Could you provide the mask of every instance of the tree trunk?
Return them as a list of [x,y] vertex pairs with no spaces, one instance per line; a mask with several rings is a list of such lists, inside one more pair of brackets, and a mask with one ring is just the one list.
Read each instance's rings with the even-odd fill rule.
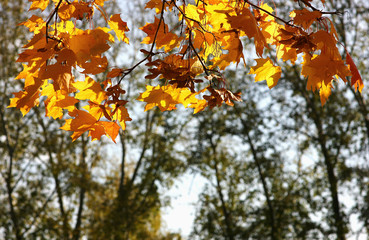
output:
[[338,193],[338,181],[337,177],[335,173],[335,163],[332,163],[333,157],[328,148],[327,149],[326,135],[324,132],[321,118],[315,104],[314,99],[310,98],[304,86],[302,86],[300,77],[295,67],[294,68],[295,74],[298,80],[297,83],[298,87],[304,98],[306,102],[307,110],[312,119],[317,130],[317,136],[321,151],[323,155],[325,168],[327,174],[330,194],[332,199],[331,206],[333,213],[334,220],[336,231],[336,235],[338,240],[346,240],[345,233],[346,226],[341,212]]

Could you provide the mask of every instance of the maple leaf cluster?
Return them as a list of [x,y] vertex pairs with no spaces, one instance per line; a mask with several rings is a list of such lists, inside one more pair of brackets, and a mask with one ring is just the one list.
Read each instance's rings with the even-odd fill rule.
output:
[[[40,97],[45,96],[46,117],[61,118],[68,112],[69,116],[61,130],[73,131],[72,138],[76,139],[87,131],[93,140],[98,139],[107,134],[114,142],[120,128],[125,129],[126,122],[131,120],[125,106],[127,102],[124,98],[125,91],[122,87],[122,80],[140,64],[146,63],[149,72],[146,79],[159,79],[165,84],[154,86],[147,85],[145,90],[136,100],[146,102],[145,111],[157,106],[162,111],[174,110],[179,103],[188,108],[193,108],[195,113],[224,104],[232,106],[234,101],[241,101],[241,95],[228,89],[222,72],[233,64],[246,63],[244,53],[244,38],[253,40],[257,56],[256,65],[251,67],[249,74],[255,74],[255,81],[265,81],[270,89],[276,86],[283,73],[277,61],[289,62],[295,65],[300,54],[303,60],[301,74],[307,78],[307,88],[320,94],[322,105],[327,101],[333,87],[333,82],[340,78],[344,81],[351,76],[351,84],[361,92],[363,83],[355,64],[347,51],[346,60],[342,59],[338,49],[338,37],[332,21],[326,16],[333,13],[320,11],[311,5],[310,1],[301,1],[304,9],[291,11],[289,20],[284,20],[278,17],[267,3],[249,1],[209,0],[198,1],[194,4],[171,0],[151,0],[146,3],[146,9],[155,9],[156,15],[152,23],[148,23],[140,28],[146,35],[142,42],[151,46],[149,50],[141,50],[146,57],[129,69],[108,69],[108,61],[104,54],[116,40],[129,44],[129,40],[125,33],[130,30],[118,13],[108,17],[103,9],[105,0],[84,1],[52,0],[31,0],[30,10],[39,9],[43,12],[50,4],[52,11],[47,19],[34,15],[21,24],[28,28],[33,35],[16,61],[25,63],[23,70],[16,78],[25,80],[24,91],[16,92],[11,100],[9,107],[18,107],[25,116],[33,107],[39,105]],[[106,21],[106,27],[100,27],[81,29],[76,26],[76,20],[91,21],[95,11],[100,11]],[[164,20],[167,12],[175,12],[178,17],[178,23],[170,27]],[[265,49],[275,48],[276,57],[274,61],[269,57],[263,57]],[[105,81],[98,83],[94,76],[101,73],[107,73]]]

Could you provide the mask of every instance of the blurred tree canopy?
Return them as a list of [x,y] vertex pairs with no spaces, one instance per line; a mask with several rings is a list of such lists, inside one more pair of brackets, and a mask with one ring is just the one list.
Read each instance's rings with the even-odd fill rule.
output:
[[[318,97],[306,89],[306,80],[300,76],[300,67],[286,63],[278,85],[270,91],[265,83],[254,83],[248,73],[250,69],[239,69],[234,66],[224,73],[229,89],[235,92],[242,89],[242,102],[232,107],[224,106],[193,115],[186,112],[161,112],[157,109],[145,112],[137,110],[141,103],[135,103],[130,106],[133,120],[125,131],[120,129],[116,145],[106,141],[90,142],[86,133],[73,142],[67,132],[60,130],[63,122],[48,119],[43,108],[35,108],[23,118],[20,112],[7,108],[13,92],[21,87],[21,80],[13,80],[22,67],[14,62],[29,34],[21,27],[8,28],[29,18],[27,11],[30,4],[24,0],[0,1],[0,90],[1,107],[0,113],[0,239],[150,239],[154,240],[185,239],[350,239],[369,237],[369,106],[366,100],[369,94],[365,87],[361,94],[348,84],[336,84],[327,104],[323,108]],[[334,9],[341,13],[332,16],[340,40],[356,60],[363,79],[368,79],[369,3],[363,0],[325,0],[327,9]],[[183,173],[203,175],[204,188],[195,204],[196,213],[191,234],[187,236],[167,230],[162,215],[163,208],[170,205],[170,198],[165,194]],[[136,60],[143,34],[132,29],[130,46],[115,46],[108,54],[111,64],[131,66]],[[123,11],[128,21],[140,21],[142,27],[150,16],[144,9],[145,0],[126,3]],[[128,82],[126,100],[134,99],[152,80]],[[305,1],[285,1],[273,0],[279,15],[287,14],[286,9],[291,5],[298,8]],[[147,72],[139,66],[131,75],[131,79],[143,79]],[[119,2],[107,1],[104,10],[112,13]],[[121,57],[122,51],[131,56],[128,60]],[[96,76],[102,81],[108,72]],[[345,56],[345,49],[341,48],[341,55]],[[270,49],[270,58],[276,54]],[[177,223],[181,226],[181,215]]]

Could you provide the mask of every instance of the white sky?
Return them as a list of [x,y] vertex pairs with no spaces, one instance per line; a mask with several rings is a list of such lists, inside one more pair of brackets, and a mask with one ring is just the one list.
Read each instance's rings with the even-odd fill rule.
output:
[[192,229],[193,221],[194,221],[196,204],[198,200],[198,197],[202,190],[204,186],[205,182],[204,178],[198,174],[194,175],[189,173],[185,173],[184,175],[177,180],[172,188],[165,195],[171,197],[171,207],[167,207],[163,209],[162,216],[165,223],[164,227],[168,230],[175,232],[179,232],[184,237],[188,237]]

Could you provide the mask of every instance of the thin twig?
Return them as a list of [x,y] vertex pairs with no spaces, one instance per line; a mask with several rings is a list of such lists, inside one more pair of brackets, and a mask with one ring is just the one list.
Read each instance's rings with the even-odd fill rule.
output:
[[158,26],[156,30],[152,44],[149,52],[147,56],[132,67],[128,69],[127,68],[118,82],[119,85],[124,78],[124,77],[131,73],[133,70],[144,62],[149,58],[154,55],[155,55],[153,52],[156,42],[156,41],[161,24],[164,18],[164,12],[166,0],[163,0],[162,9],[159,21]]
[[48,27],[50,23],[53,18],[53,17],[57,12],[63,0],[59,0],[58,4],[57,5],[54,9],[46,23],[46,42],[48,42],[48,39],[54,39],[53,37],[49,37],[48,34]]
[[209,76],[209,74],[207,70],[207,68],[203,62],[201,58],[198,54],[195,48],[192,43],[192,30],[189,30],[189,44],[192,49],[200,62],[207,76]]

